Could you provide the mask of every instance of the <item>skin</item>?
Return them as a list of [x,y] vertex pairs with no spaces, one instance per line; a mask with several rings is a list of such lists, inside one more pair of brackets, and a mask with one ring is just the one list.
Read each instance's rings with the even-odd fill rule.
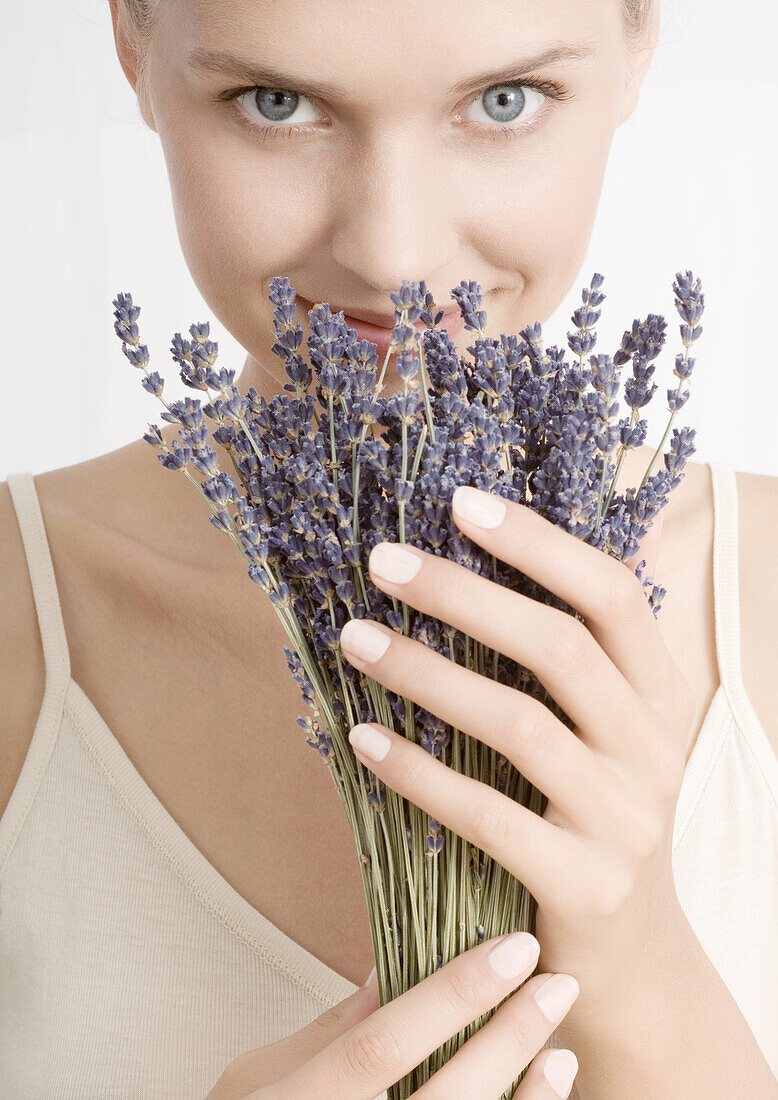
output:
[[[571,731],[544,706],[524,693],[481,676],[379,623],[369,623],[385,642],[384,653],[359,649],[364,623],[347,623],[340,640],[349,661],[372,677],[506,755],[550,800],[542,818],[499,792],[457,772],[382,724],[368,724],[384,734],[381,760],[366,753],[375,741],[349,738],[361,760],[392,787],[492,856],[528,887],[538,902],[536,926],[546,969],[573,973],[582,985],[584,1005],[610,998],[656,935],[677,935],[685,923],[674,888],[671,857],[673,819],[684,770],[683,746],[694,714],[694,701],[683,674],[669,654],[637,578],[621,564],[523,506],[508,501],[487,529],[463,512],[468,500],[490,495],[464,489],[455,493],[452,510],[457,524],[469,538],[557,594],[585,616],[586,624],[416,547],[376,546],[369,557],[370,575],[376,586],[530,668],[576,725]],[[399,582],[393,570],[410,555],[417,570],[410,580]]]
[[[424,277],[440,306],[463,276],[479,279],[492,331],[514,332],[554,311],[578,275],[588,246],[614,130],[632,114],[658,36],[658,7],[643,42],[625,40],[620,5],[592,0],[528,0],[520,5],[484,0],[463,10],[441,2],[416,5],[413,36],[399,30],[386,4],[328,2],[325,17],[311,22],[307,3],[290,1],[280,22],[262,2],[162,0],[149,50],[149,115],[165,155],[178,230],[190,272],[214,315],[247,350],[237,385],[271,397],[285,384],[281,361],[270,351],[274,338],[267,288],[275,274],[287,274],[301,295],[355,308],[388,309],[387,292],[408,277]],[[293,727],[300,700],[280,655],[286,637],[268,601],[245,602],[245,575],[235,567],[234,548],[204,521],[204,505],[191,486],[150,460],[149,445],[140,440],[82,466],[36,478],[49,523],[62,522],[61,546],[78,546],[83,559],[94,562],[87,598],[76,565],[59,564],[60,585],[73,572],[73,606],[64,608],[69,621],[95,616],[94,579],[107,542],[126,568],[113,584],[139,593],[138,633],[156,668],[176,659],[168,638],[155,649],[152,605],[173,605],[178,622],[185,617],[190,589],[218,593],[213,609],[201,605],[191,635],[208,613],[259,653],[273,691],[262,709],[271,728]],[[221,752],[209,770],[213,726],[230,700],[224,688],[215,713],[201,700],[202,732],[193,718],[187,753],[173,764],[164,737],[138,743],[144,722],[134,719],[141,700],[155,714],[153,688],[146,678],[117,697],[119,686],[97,666],[96,651],[111,657],[110,634],[98,624],[84,636],[84,654],[72,641],[74,677],[95,701],[138,765],[169,811],[240,893],[330,965],[359,983],[372,965],[372,947],[348,829],[329,779],[307,746],[269,742],[262,759],[277,788],[292,769],[320,812],[318,832],[342,841],[342,866],[332,866],[332,844],[309,857],[348,887],[333,891],[350,944],[347,958],[293,910],[294,881],[305,881],[308,865],[285,840],[296,814],[293,790],[285,793],[290,817],[259,821],[251,801],[257,836],[275,830],[270,850],[241,844],[242,822],[227,836],[207,790],[197,799],[203,776],[224,774],[230,791],[245,783],[238,752]],[[716,687],[710,577],[712,506],[709,470],[690,462],[684,481],[665,508],[660,557],[655,528],[641,549],[669,591],[658,623],[697,694],[696,729]],[[343,102],[311,104],[305,116],[330,123],[306,136],[254,143],[216,96],[247,84],[244,78],[189,73],[184,62],[196,46],[231,52],[342,86]],[[451,98],[445,92],[455,81],[536,52],[546,43],[589,41],[597,56],[537,70],[535,78],[558,80],[573,98],[551,103],[541,125],[515,140],[490,140],[486,114],[472,114],[481,92]],[[139,83],[122,6],[109,0],[119,60],[133,88]],[[628,453],[619,486],[638,483],[654,448]],[[753,521],[744,532],[744,564],[751,548],[768,544],[765,527]],[[111,510],[103,491],[98,522],[89,503],[105,481],[120,487]],[[753,515],[768,489],[740,482],[738,488]],[[264,870],[276,861],[287,867],[293,887],[284,893]],[[344,25],[355,48],[350,66],[328,64],[324,58],[341,56]],[[753,623],[750,668],[759,668],[758,620]],[[457,129],[461,117],[481,119],[483,131]],[[182,707],[202,687],[182,684]],[[763,688],[762,720],[776,709]],[[386,393],[398,384],[391,361],[386,374]],[[751,683],[772,684],[767,668]],[[404,104],[402,128],[395,121],[397,102]],[[472,338],[465,332],[456,344],[462,353]],[[177,434],[169,424],[162,432],[169,443]],[[110,698],[100,696],[107,679],[112,682]],[[694,735],[681,747],[688,760]]]
[[[512,332],[551,315],[581,275],[614,131],[631,115],[656,42],[658,12],[643,44],[625,41],[617,0],[536,0],[518,5],[486,0],[463,7],[440,2],[417,5],[412,37],[384,3],[319,5],[287,2],[281,21],[261,2],[163,0],[149,54],[150,108],[168,168],[177,226],[186,261],[215,321],[232,333],[248,354],[236,384],[270,397],[284,388],[283,364],[269,351],[275,338],[267,292],[272,277],[284,273],[309,300],[384,311],[403,278],[424,278],[441,307],[462,277],[482,284],[491,332]],[[74,678],[98,708],[148,784],[197,847],[253,906],[338,972],[359,984],[373,964],[363,891],[348,825],[328,774],[302,738],[279,738],[303,708],[280,651],[286,638],[267,600],[249,600],[234,548],[205,521],[207,511],[190,484],[160,467],[143,441],[85,463],[36,477],[69,634]],[[656,573],[669,590],[659,623],[643,624],[654,645],[659,630],[693,689],[698,709],[689,729],[675,730],[685,759],[715,686],[710,567],[712,524],[709,471],[694,463],[667,508]],[[344,102],[316,104],[329,125],[310,135],[254,143],[216,96],[247,81],[186,72],[184,59],[196,45],[232,52],[342,85]],[[532,75],[562,82],[574,98],[551,104],[541,125],[515,140],[489,140],[489,120],[479,111],[482,135],[454,123],[481,95],[447,96],[452,83],[555,43],[588,40],[597,44],[597,57],[543,68]],[[18,662],[28,673],[6,697],[18,707],[10,727],[32,731],[42,695],[42,668],[31,594],[20,585],[14,619],[31,625]],[[755,554],[770,539],[759,517],[776,478],[746,485],[742,477],[744,567],[766,576]],[[117,0],[110,0],[120,63],[134,87],[138,78]],[[312,906],[299,906],[301,884],[315,882],[313,888],[343,935],[327,938]],[[637,484],[654,449],[646,446],[626,462],[618,488]],[[758,668],[759,598],[743,614],[754,640],[745,669]],[[7,577],[27,576],[21,548],[5,548]],[[209,660],[221,669],[217,689],[203,689],[202,665]],[[12,788],[26,748],[20,740],[6,770]],[[262,731],[246,721],[246,677],[251,676],[251,714],[262,714]],[[296,842],[303,801],[311,842]],[[609,955],[600,971],[588,958],[586,972],[601,980],[614,961]],[[354,62],[342,65],[344,26]],[[122,639],[112,629],[117,602],[122,611]],[[257,736],[262,738],[261,770],[253,766]],[[778,710],[766,693],[760,719]],[[574,975],[583,960],[558,957]],[[390,362],[385,393],[398,387]],[[456,344],[462,354],[473,338],[464,332]],[[3,485],[3,518],[13,519]],[[556,949],[546,929],[543,950]],[[661,911],[676,916],[671,897]],[[399,773],[386,781],[403,790]],[[190,715],[184,731],[175,716]]]
[[[273,276],[286,273],[297,292],[312,302],[387,312],[393,308],[387,294],[407,278],[423,278],[443,308],[461,278],[476,279],[484,290],[484,306],[495,331],[518,332],[524,325],[549,316],[569,291],[585,259],[614,132],[632,113],[658,32],[658,9],[645,42],[627,45],[618,0],[523,0],[518,20],[514,0],[485,0],[455,9],[444,0],[416,5],[413,35],[391,6],[376,0],[355,6],[343,0],[317,5],[315,21],[305,0],[289,0],[279,21],[272,5],[249,0],[162,0],[148,56],[151,116],[165,156],[180,240],[192,276],[214,315],[248,352],[237,383],[243,393],[250,384],[270,398],[286,383],[282,362],[270,350],[275,340],[268,291]],[[344,103],[300,101],[296,114],[282,125],[309,124],[316,132],[277,136],[257,144],[236,121],[231,105],[213,98],[247,81],[187,69],[186,58],[199,46],[250,56],[288,73],[320,78],[343,88]],[[561,83],[572,98],[560,102],[529,92],[524,114],[510,124],[516,132],[544,111],[543,123],[518,138],[496,137],[499,125],[477,103],[484,89],[456,97],[445,90],[464,77],[492,70],[555,43],[593,43],[597,56],[549,65],[532,76]],[[125,73],[136,84],[132,60],[120,33],[117,45]],[[343,57],[343,26],[356,61],[348,67],[324,59]],[[240,100],[249,116],[262,121],[258,107],[247,96]],[[390,370],[385,393],[393,392],[400,380]],[[472,336],[464,332],[456,344],[463,353]],[[442,56],[442,64],[428,65],[431,56]]]

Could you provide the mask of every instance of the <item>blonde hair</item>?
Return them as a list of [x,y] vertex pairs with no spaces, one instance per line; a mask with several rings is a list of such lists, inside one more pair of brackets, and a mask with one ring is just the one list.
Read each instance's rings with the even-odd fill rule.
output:
[[640,39],[648,29],[650,24],[650,18],[653,12],[654,4],[659,0],[624,0],[623,13],[626,33],[631,40]]
[[[127,15],[127,36],[134,55],[137,78],[136,91],[140,113],[147,125],[154,129],[149,92],[148,47],[153,32],[156,9],[161,0],[119,0]],[[625,32],[630,43],[641,39],[649,27],[653,7],[660,0],[623,0],[623,12]]]
[[136,77],[136,93],[140,112],[143,119],[151,129],[156,129],[151,108],[149,86],[148,47],[153,31],[155,15],[159,0],[119,0],[120,18],[122,7],[126,13],[127,19],[121,22],[133,54]]

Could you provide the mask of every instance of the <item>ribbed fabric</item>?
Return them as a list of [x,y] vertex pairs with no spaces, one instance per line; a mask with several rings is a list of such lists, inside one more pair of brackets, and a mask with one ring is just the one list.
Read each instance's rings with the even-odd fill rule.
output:
[[[8,476],[30,572],[46,665],[46,695],[19,779],[0,823],[0,1084],[3,1100],[203,1099],[230,1059],[292,1033],[358,988],[276,927],[243,899],[202,855],[147,786],[91,702],[72,678],[54,572],[32,473]],[[688,763],[675,820],[673,864],[679,899],[701,943],[732,993],[778,1077],[778,838],[777,834],[778,762],[743,689],[740,667],[736,480],[732,467],[711,463],[716,511],[714,553],[717,652],[721,681]],[[546,1045],[558,1046],[555,1032]]]

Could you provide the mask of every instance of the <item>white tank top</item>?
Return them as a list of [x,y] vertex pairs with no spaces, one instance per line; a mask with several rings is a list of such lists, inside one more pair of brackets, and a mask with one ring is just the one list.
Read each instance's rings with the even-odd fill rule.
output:
[[[203,856],[148,787],[92,703],[71,676],[67,642],[47,538],[31,472],[8,476],[29,569],[46,665],[45,693],[32,741],[0,826],[0,1084],[4,1100],[202,1100],[233,1057],[296,1031],[357,988],[254,909]],[[739,1006],[774,1073],[778,1075],[778,761],[743,688],[740,661],[736,479],[732,467],[711,462],[715,509],[714,573],[717,658],[721,683],[706,715],[686,770],[675,819],[672,866],[680,902],[696,935]],[[546,1045],[559,1046],[555,1032]]]

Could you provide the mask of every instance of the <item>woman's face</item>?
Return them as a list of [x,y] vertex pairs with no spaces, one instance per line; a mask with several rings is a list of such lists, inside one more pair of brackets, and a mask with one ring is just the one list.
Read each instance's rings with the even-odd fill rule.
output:
[[[389,294],[405,280],[425,280],[440,309],[452,304],[450,290],[464,278],[481,284],[489,334],[512,333],[551,314],[572,286],[586,256],[613,134],[631,112],[653,49],[656,25],[640,50],[625,37],[620,0],[419,0],[409,9],[381,0],[283,0],[161,0],[149,56],[150,105],[167,164],[181,245],[193,278],[212,311],[249,354],[239,382],[269,396],[287,383],[282,360],[273,354],[273,306],[267,296],[272,278],[283,274],[308,302],[329,302],[334,311],[394,313]],[[530,63],[554,46],[571,55]],[[454,338],[461,354],[473,340],[472,331]],[[384,393],[400,385],[389,364]],[[226,63],[227,54],[241,61],[243,71]],[[297,312],[308,336],[308,312]],[[205,55],[220,55],[222,60],[207,65]]]

